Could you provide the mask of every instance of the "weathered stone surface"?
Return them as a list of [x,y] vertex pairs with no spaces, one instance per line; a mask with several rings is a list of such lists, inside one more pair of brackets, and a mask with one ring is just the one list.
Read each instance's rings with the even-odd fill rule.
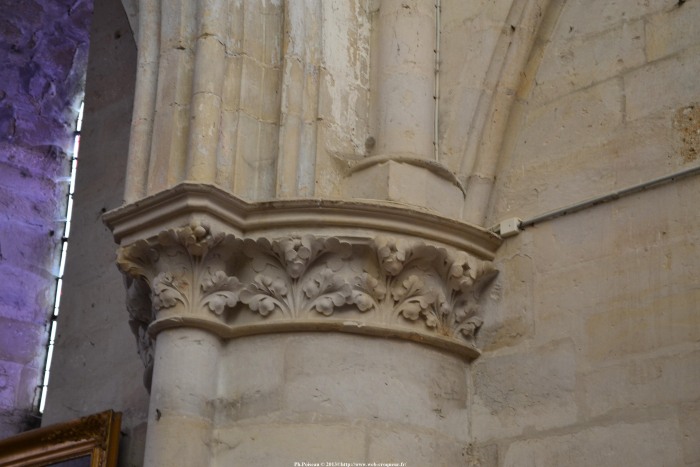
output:
[[[585,403],[591,418],[627,409],[640,409],[674,403],[697,401],[700,396],[700,371],[691,370],[699,367],[700,351],[686,352],[677,351],[660,357],[639,358],[593,370],[582,378],[582,388],[585,395]],[[645,338],[640,336],[640,340]]]
[[577,364],[574,344],[569,339],[553,342],[525,353],[519,353],[496,356],[485,355],[472,364],[473,370],[472,376],[474,391],[472,406],[472,418],[473,436],[481,441],[520,435],[529,430],[539,430],[570,425],[576,421],[577,415],[576,397],[575,393],[577,384],[576,372]]
[[35,389],[39,385],[48,331],[44,324],[52,310],[58,252],[63,227],[60,222],[67,200],[65,178],[69,169],[69,155],[73,145],[73,132],[82,90],[88,45],[88,29],[93,2],[80,0],[75,2],[44,2],[28,1],[3,1],[0,22],[0,210],[0,315],[4,317],[0,338],[0,358],[27,365],[23,378],[17,380],[16,390],[18,395],[12,404],[0,410],[1,437],[28,428],[26,418],[37,411]]
[[102,212],[122,203],[129,127],[132,107],[136,52],[131,34],[119,1],[96,1],[86,93],[86,117],[84,122],[74,210],[73,229],[66,266],[61,315],[58,324],[58,336],[43,424],[48,425],[111,408],[122,413],[121,465],[131,467],[143,466],[145,435],[144,424],[147,418],[148,394],[143,385],[143,367],[134,344],[134,339],[124,314],[124,291],[121,277],[113,265],[114,255],[111,237],[101,221]]
[[44,346],[48,337],[46,333],[44,322],[34,323],[21,320],[4,318],[0,318],[0,326],[3,330],[3,338],[0,342],[0,359],[34,367],[41,367],[43,359],[43,353],[40,349]]
[[644,48],[644,20],[640,20],[633,22],[623,22],[620,27],[593,36],[587,35],[583,36],[565,37],[561,40],[553,43],[547,48],[536,78],[538,84],[533,91],[531,105],[547,102],[615,76],[627,70],[633,69],[645,63],[646,59]]
[[569,152],[572,147],[595,146],[603,143],[611,137],[611,133],[623,123],[623,92],[620,80],[611,79],[602,83],[574,92],[554,101],[530,111],[521,130],[520,143],[521,157],[526,157],[530,164],[558,157]]
[[466,382],[466,367],[462,361],[431,349],[414,349],[414,344],[381,339],[365,338],[330,334],[293,339],[287,349],[285,405],[292,410],[331,415],[348,419],[389,421],[406,425],[431,429],[462,440],[467,439],[466,410],[467,393]]
[[[649,64],[624,76],[626,117],[630,120],[646,117],[656,112],[662,112],[695,102],[697,100],[698,84],[694,78],[700,70],[700,65],[697,59],[698,51],[700,47],[696,44],[680,53]],[[649,93],[649,88],[658,89],[665,89],[663,93]],[[672,87],[667,85],[673,83]]]
[[[274,199],[254,214],[195,199],[173,228],[185,227],[205,209],[215,224],[267,230],[258,236],[269,239],[296,238],[305,232],[352,243],[356,258],[335,278],[350,278],[350,270],[382,267],[356,253],[381,234],[403,238],[425,228],[425,209],[463,216],[452,176],[467,189],[484,186],[481,196],[465,198],[465,217],[476,204],[489,204],[488,226],[512,216],[524,218],[693,166],[696,147],[693,105],[697,105],[697,4],[672,0],[464,1],[442,0],[440,63],[435,62],[433,2],[348,2],[341,0],[246,2],[215,1],[162,3],[163,36],[140,65],[143,70],[160,70],[158,89],[144,80],[140,96],[154,92],[156,115],[139,114],[132,130],[151,159],[131,174],[151,180],[143,187],[152,193],[203,173],[226,191],[249,200]],[[268,316],[245,306],[225,307],[225,293],[201,323],[176,313],[150,330],[161,339],[176,325],[184,337],[195,325],[223,336],[223,343],[204,352],[194,340],[183,339],[177,353],[162,352],[158,387],[185,399],[180,418],[176,399],[153,399],[149,422],[157,434],[150,449],[191,465],[223,464],[290,465],[296,461],[405,462],[422,465],[538,466],[581,465],[699,465],[697,296],[700,184],[692,177],[535,225],[506,241],[494,259],[500,274],[483,296],[484,322],[475,342],[486,352],[470,365],[442,351],[404,340],[289,328],[284,333],[227,335],[234,326],[274,322],[281,306]],[[128,333],[120,280],[111,265],[113,250],[96,218],[120,203],[131,79],[112,68],[116,60],[133,60],[131,45],[115,38],[127,23],[113,24],[106,13],[95,36],[104,47],[94,59],[99,85],[88,108],[95,120],[86,126],[85,145],[102,157],[84,160],[88,174],[78,182],[80,247],[66,269],[76,282],[64,297],[74,311],[60,330],[56,397],[50,396],[46,420],[83,414],[103,402],[127,409],[128,462],[138,465],[144,442],[145,398],[132,336]],[[240,252],[225,260],[228,278],[254,282],[256,274],[269,278],[306,252],[287,248],[275,258]],[[405,151],[432,158],[407,170],[379,171],[344,193],[345,183],[379,151]],[[411,215],[377,214],[340,219],[331,229],[323,223],[334,209],[350,205],[352,195],[415,206]],[[156,209],[147,223],[130,219],[121,226],[120,239],[138,240],[137,223],[151,239],[163,230],[166,216]],[[297,314],[310,297],[298,280],[307,276],[275,274],[285,282],[287,311]],[[7,157],[13,176],[0,175],[5,192],[61,189],[17,182],[23,170]],[[0,131],[31,127],[12,123],[24,110],[0,105]],[[306,202],[303,225],[284,210],[291,197],[322,197]],[[432,151],[434,91],[439,91],[438,155]],[[377,130],[416,130],[385,145]],[[396,20],[398,33],[384,41],[378,27]],[[185,295],[211,283],[191,281],[177,285]],[[28,237],[24,247],[12,253],[13,262],[34,249]],[[443,242],[447,233],[433,227],[428,242]],[[396,121],[380,121],[380,106],[388,106]],[[382,81],[387,66],[406,74]],[[365,315],[356,309],[347,311],[357,327]],[[25,304],[30,294],[0,295]],[[434,79],[439,64],[440,90],[425,85]],[[151,307],[143,308],[144,323],[151,322]],[[143,206],[143,192],[129,195]],[[404,163],[392,155],[386,161],[397,166]],[[34,198],[27,196],[23,209],[31,209]],[[44,151],[30,157],[48,161]],[[63,58],[61,43],[51,49]],[[184,386],[198,390],[190,399]],[[92,374],[89,386],[78,379]],[[141,343],[150,340],[142,327]]]
[[496,263],[499,270],[508,271],[509,275],[499,274],[483,299],[485,309],[490,310],[479,333],[477,341],[480,347],[486,352],[495,351],[502,348],[516,346],[529,339],[535,334],[535,312],[533,290],[522,278],[534,276],[531,235],[524,233],[519,237],[507,243],[500,249]]
[[697,401],[679,405],[679,417],[681,430],[682,434],[683,458],[687,465],[693,465],[693,463],[700,463],[700,443],[697,442],[700,440],[700,405]]
[[272,467],[282,467],[304,462],[308,465],[324,462],[366,462],[367,443],[365,430],[361,427],[350,426],[346,424],[320,423],[312,425],[290,423],[271,424],[246,424],[231,428],[215,430],[211,442],[214,462],[221,465],[244,464],[266,465]]
[[678,52],[686,48],[700,43],[700,27],[695,19],[700,11],[697,3],[691,2],[676,2],[673,8],[650,16],[647,20],[645,28],[646,40],[646,54],[649,61],[653,61]]
[[410,464],[442,467],[465,465],[468,458],[468,445],[455,440],[432,434],[417,432],[412,432],[396,427],[390,431],[380,430],[370,430],[367,460],[371,463],[390,463],[412,465]]
[[572,433],[513,442],[507,449],[502,466],[526,466],[551,467],[565,465],[574,467],[592,465],[610,467],[625,465],[645,466],[672,465],[682,465],[682,451],[678,435],[678,429],[674,422],[667,421],[653,421],[644,423],[621,423],[602,427],[584,428]]
[[290,336],[279,335],[277,336],[252,336],[233,340],[227,343],[222,354],[218,396],[213,402],[216,406],[215,420],[219,426],[225,426],[241,419],[258,417],[281,410],[283,406],[283,392],[285,381],[285,362]]
[[629,0],[623,1],[591,0],[576,0],[568,3],[566,8],[562,11],[556,36],[560,37],[593,35],[605,31],[624,28],[625,24],[654,13],[675,6],[677,2],[670,0]]

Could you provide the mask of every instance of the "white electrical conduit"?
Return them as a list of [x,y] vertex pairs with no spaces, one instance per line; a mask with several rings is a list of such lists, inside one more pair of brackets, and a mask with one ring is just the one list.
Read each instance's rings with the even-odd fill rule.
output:
[[[547,221],[615,200],[672,182],[700,173],[700,166],[696,166],[684,170],[660,177],[635,185],[600,196],[592,198],[544,213],[525,220],[517,220],[518,231],[522,230],[533,225]],[[493,232],[501,233],[501,223],[489,229]]]
[[436,0],[436,20],[435,71],[434,100],[435,98],[434,115],[434,157],[435,161],[439,161],[440,152],[439,151],[439,113],[440,91],[440,52],[441,30],[441,0]]

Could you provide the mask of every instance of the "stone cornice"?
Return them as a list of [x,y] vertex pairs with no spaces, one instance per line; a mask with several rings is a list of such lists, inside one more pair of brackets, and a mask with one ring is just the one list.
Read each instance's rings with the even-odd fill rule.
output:
[[282,231],[291,234],[312,231],[320,235],[358,237],[371,238],[380,234],[407,236],[434,242],[473,254],[480,258],[491,260],[501,243],[500,237],[480,227],[397,204],[355,200],[297,199],[248,203],[212,185],[183,183],[172,188],[129,205],[118,208],[104,215],[104,221],[112,231],[117,242],[124,244],[156,235],[161,231],[177,225],[185,225],[195,218],[205,220],[213,229],[230,232],[238,236],[255,237],[278,236]]

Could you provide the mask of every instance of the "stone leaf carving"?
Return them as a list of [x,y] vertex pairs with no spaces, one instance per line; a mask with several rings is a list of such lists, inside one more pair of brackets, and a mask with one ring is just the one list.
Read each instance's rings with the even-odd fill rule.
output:
[[496,272],[490,264],[468,254],[419,242],[414,242],[388,237],[378,237],[368,245],[353,245],[333,237],[323,238],[306,235],[298,237],[287,237],[271,241],[265,238],[244,240],[244,249],[256,274],[253,279],[243,284],[239,301],[264,318],[274,315],[281,319],[312,318],[319,315],[330,317],[341,310],[354,310],[365,314],[367,322],[385,325],[413,323],[441,336],[470,340],[482,322],[478,306],[478,299],[483,287]]
[[455,338],[471,340],[483,321],[480,315],[478,300],[482,289],[496,273],[491,263],[480,260],[466,253],[449,250],[420,242],[411,243],[398,239],[379,237],[371,243],[378,264],[376,277],[366,272],[355,278],[352,300],[360,310],[376,310],[390,319],[421,323],[438,334]]
[[252,269],[258,273],[252,281],[245,285],[240,295],[240,300],[265,318],[276,311],[289,318],[311,315],[312,311],[327,316],[331,316],[338,307],[351,303],[352,290],[345,274],[338,274],[353,251],[351,245],[336,238],[318,238],[311,235],[306,235],[299,237],[288,237],[270,241],[265,238],[244,241],[244,250],[251,259]]
[[148,388],[153,358],[153,340],[147,331],[149,324],[156,318],[159,311],[178,308],[182,314],[196,314],[206,310],[222,317],[226,309],[232,309],[239,301],[239,294],[242,287],[238,279],[225,273],[226,263],[235,241],[233,236],[220,233],[213,234],[207,225],[195,222],[187,226],[163,231],[154,239],[140,240],[118,250],[117,265],[127,279],[127,304],[132,330],[136,336],[140,355],[147,369],[144,379]]
[[290,236],[274,239],[237,239],[230,235],[214,233],[205,224],[193,223],[182,228],[165,230],[152,239],[138,241],[119,250],[117,263],[127,279],[128,308],[142,358],[147,367],[153,363],[152,341],[147,328],[158,316],[170,319],[197,316],[219,326],[224,335],[241,324],[251,325],[251,312],[263,322],[295,322],[321,323],[326,319],[342,323],[359,321],[377,328],[461,341],[469,346],[482,322],[478,302],[483,288],[496,273],[491,264],[467,253],[418,241],[381,236],[370,241],[363,239],[348,241],[334,237]]
[[125,283],[127,294],[127,310],[130,316],[129,325],[136,338],[138,353],[146,369],[144,373],[144,385],[149,389],[153,367],[154,355],[152,339],[149,335],[147,330],[149,325],[154,318],[152,305],[148,285],[141,279],[135,279],[129,276],[125,275]]
[[117,264],[125,275],[145,281],[150,287],[152,305],[155,312],[180,306],[189,313],[194,313],[201,309],[205,308],[221,316],[225,309],[234,307],[239,302],[239,294],[242,287],[239,280],[224,271],[226,261],[232,252],[235,240],[233,236],[220,233],[213,234],[207,225],[194,222],[190,225],[177,229],[171,229],[160,232],[156,239],[139,241],[119,249]]

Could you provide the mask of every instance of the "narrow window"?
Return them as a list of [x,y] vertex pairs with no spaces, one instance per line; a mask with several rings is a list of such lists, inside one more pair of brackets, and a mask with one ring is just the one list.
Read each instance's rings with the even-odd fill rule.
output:
[[39,412],[43,413],[45,405],[47,393],[57,328],[57,318],[59,314],[65,264],[71,225],[74,192],[81,132],[84,104],[81,104],[76,123],[74,134],[74,141],[72,153],[70,159],[71,164],[63,233],[61,239],[61,246],[59,264],[58,270],[56,276],[56,286],[53,310],[50,317],[48,346],[47,351],[40,397],[39,408]]

